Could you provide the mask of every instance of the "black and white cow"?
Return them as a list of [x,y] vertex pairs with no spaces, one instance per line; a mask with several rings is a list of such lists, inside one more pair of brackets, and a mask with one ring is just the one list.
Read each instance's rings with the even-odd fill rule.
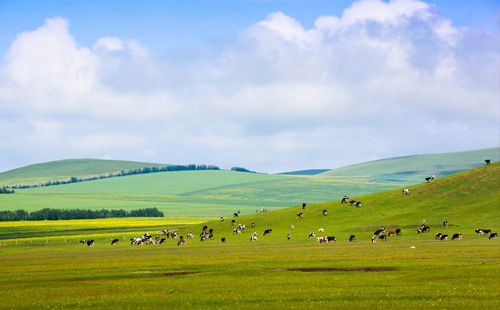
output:
[[327,209],[323,210],[322,214],[325,216],[327,216],[328,211],[326,210]]
[[349,239],[349,242],[352,242],[356,240],[356,239],[355,235],[351,235]]
[[304,214],[302,213],[297,213],[296,218],[296,219],[301,218],[305,217],[304,216]]
[[352,205],[350,206],[352,206],[356,205],[357,201],[356,200],[352,200],[348,202]]
[[425,178],[426,183],[427,182],[429,182],[433,179],[430,177],[429,177]]
[[315,233],[313,232],[312,231],[309,235],[309,238],[314,238],[315,237]]
[[94,240],[90,240],[86,242],[87,246],[90,247],[94,246]]
[[336,242],[336,238],[333,236],[328,236],[326,241],[329,243],[332,242]]
[[171,235],[174,240],[177,236],[177,233],[172,233]]
[[401,229],[399,228],[397,229],[396,230],[396,235],[401,235]]
[[265,235],[270,234],[272,235],[272,229],[266,229],[264,232],[263,236],[267,236]]
[[447,240],[448,239],[448,235],[442,235],[440,238],[440,240]]
[[387,241],[387,239],[386,235],[380,235],[379,238],[381,240]]
[[401,192],[405,195],[408,195],[409,193],[409,189],[405,189]]
[[452,240],[458,239],[459,240],[463,239],[462,238],[462,237],[461,233],[457,233],[452,236]]
[[357,201],[355,206],[357,207],[361,207],[362,206],[361,202],[358,201],[358,203]]
[[287,239],[290,240],[291,238],[290,234],[288,232],[287,237]]
[[441,238],[442,234],[443,233],[438,233],[437,235],[436,233],[435,239],[438,240]]
[[343,197],[341,201],[341,204],[346,203],[348,203],[349,198],[347,195]]
[[493,239],[498,237],[498,234],[496,233],[491,233],[489,237],[489,239]]
[[443,224],[443,226],[446,226],[444,227],[448,226],[448,221],[444,221]]
[[82,244],[86,244],[87,241],[85,240],[80,240],[79,242]]
[[374,234],[374,235],[378,235],[385,234],[385,228],[381,228],[377,230]]
[[238,213],[233,213],[233,217],[238,217],[239,216]]
[[373,238],[371,239],[372,243],[376,243],[376,236],[375,235],[371,237]]
[[231,225],[234,226],[236,222],[234,219],[231,221]]
[[159,244],[163,244],[166,240],[166,238],[161,238],[160,242],[159,243]]
[[486,159],[485,161],[486,165],[490,165],[491,164],[491,160],[490,159]]
[[256,224],[254,223],[256,222],[252,222],[251,225],[252,228],[254,228]]
[[111,243],[111,245],[112,245],[119,242],[119,239],[113,239]]

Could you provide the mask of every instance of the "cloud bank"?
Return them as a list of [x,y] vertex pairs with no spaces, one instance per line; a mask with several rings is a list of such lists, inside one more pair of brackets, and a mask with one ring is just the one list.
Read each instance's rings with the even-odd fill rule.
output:
[[0,144],[2,170],[36,162],[65,158],[92,157],[139,160],[178,164],[205,163],[228,167],[236,165],[267,172],[312,168],[330,168],[379,158],[420,153],[455,151],[498,146],[500,89],[499,34],[466,27],[457,28],[432,5],[418,0],[362,0],[354,3],[339,16],[319,16],[313,29],[304,29],[297,20],[280,12],[272,13],[222,44],[207,47],[187,63],[179,56],[164,57],[152,53],[138,41],[114,37],[101,37],[91,47],[80,46],[71,34],[69,21],[61,17],[48,18],[40,28],[19,34],[2,62],[0,69],[0,140],[9,142]]

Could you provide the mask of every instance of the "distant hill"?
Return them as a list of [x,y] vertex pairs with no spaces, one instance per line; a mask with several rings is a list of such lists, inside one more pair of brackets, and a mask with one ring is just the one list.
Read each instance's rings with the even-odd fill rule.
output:
[[500,148],[493,148],[471,151],[435,154],[418,155],[392,158],[368,162],[327,171],[317,176],[330,177],[345,180],[369,182],[392,183],[397,183],[402,185],[409,185],[423,182],[426,177],[430,177],[434,174],[439,178],[466,170],[485,165],[484,159],[490,159],[492,163],[500,161]]
[[11,185],[19,183],[38,183],[75,177],[82,177],[92,175],[107,173],[111,173],[124,170],[134,169],[148,167],[163,167],[169,165],[161,164],[140,162],[113,160],[89,159],[69,159],[65,160],[55,161],[31,165],[15,169],[0,173],[0,185]]
[[278,175],[306,175],[310,176],[320,174],[331,170],[329,169],[308,169],[310,170],[305,170],[293,171],[289,172],[275,173]]

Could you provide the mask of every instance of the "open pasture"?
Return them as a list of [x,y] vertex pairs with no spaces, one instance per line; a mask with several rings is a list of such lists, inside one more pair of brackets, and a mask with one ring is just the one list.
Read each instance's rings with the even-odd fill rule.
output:
[[[66,243],[59,239],[46,245],[12,244],[13,238],[6,247],[0,247],[0,281],[2,308],[68,308],[87,307],[95,309],[105,308],[234,309],[326,309],[499,309],[500,287],[500,239],[488,239],[488,235],[478,235],[473,231],[478,228],[500,231],[499,188],[500,164],[495,164],[408,188],[411,194],[405,195],[399,190],[353,198],[363,202],[360,209],[338,201],[248,215],[235,218],[236,224],[246,224],[246,232],[234,235],[230,216],[224,222],[216,221],[197,224],[177,230],[185,238],[190,230],[196,235],[184,245],[177,246],[177,239],[168,239],[164,245],[134,246],[122,239],[117,245],[110,246],[111,234],[95,235],[95,246],[88,247],[75,241]],[[403,229],[401,235],[391,236],[372,244],[371,237],[379,227]],[[137,237],[148,231],[153,235],[161,230],[151,226],[151,230],[127,232],[116,228],[115,235]],[[214,239],[201,242],[198,236],[204,225],[214,229]],[[335,236],[338,242],[320,243],[315,240],[319,236]],[[418,234],[416,230],[424,219],[431,232]],[[433,237],[439,232],[450,235],[448,240],[437,240]],[[462,233],[463,240],[450,240],[453,233]],[[250,236],[256,230],[259,240],[250,242]],[[265,229],[273,229],[272,235],[262,236]],[[350,234],[356,235],[356,241],[348,242]],[[304,213],[304,218],[295,218],[298,212]],[[315,238],[307,238],[310,232],[316,232]],[[328,212],[325,217],[322,212],[325,208]],[[89,234],[93,224],[89,221]],[[221,243],[223,236],[228,242]],[[448,226],[442,226],[446,219]]]

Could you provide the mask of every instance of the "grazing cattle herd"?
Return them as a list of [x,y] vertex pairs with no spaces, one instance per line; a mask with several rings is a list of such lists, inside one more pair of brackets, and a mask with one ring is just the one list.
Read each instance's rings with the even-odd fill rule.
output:
[[[161,232],[156,234],[156,238],[152,238],[150,234],[146,233],[142,236],[129,239],[132,245],[160,245],[166,242],[167,238],[177,239],[177,233],[166,229]],[[390,230],[386,236],[386,229],[382,226],[374,232],[371,239],[372,243],[376,243],[377,239],[387,241],[388,237],[401,235],[402,232],[400,228]],[[208,240],[214,240],[214,229],[204,225],[200,234],[200,241]],[[318,243],[327,243],[336,242],[335,236],[320,236],[316,238],[316,232],[310,232],[308,238],[315,238]],[[491,229],[476,229],[475,232],[478,235],[489,235],[489,239],[493,239],[498,237],[498,233],[492,233]],[[189,232],[186,238],[180,236],[177,242],[178,246],[186,244],[188,239],[194,238],[193,232]],[[232,230],[234,235],[241,235],[241,233],[246,233],[246,224],[238,224],[238,228]],[[425,219],[422,224],[417,229],[417,234],[430,233],[430,226],[425,226]],[[349,197],[344,195],[340,203],[345,203],[349,202],[351,205],[361,207],[361,202],[353,200],[348,201]],[[448,240],[448,235],[439,233],[435,237],[436,240]],[[80,243],[85,244],[89,247],[94,246],[94,240],[80,240]],[[460,233],[453,233],[451,240],[462,240],[462,234]],[[263,236],[272,235],[273,228],[264,229]],[[254,231],[250,238],[250,242],[258,240],[258,233]],[[296,219],[304,218],[304,213],[301,212],[296,214]],[[118,244],[120,239],[111,239],[111,245]],[[355,235],[350,235],[349,242],[356,241]],[[402,194],[409,195],[409,189],[404,189]],[[317,233],[324,233],[325,228],[319,228]],[[294,224],[290,224],[288,229],[292,230],[295,228]],[[221,238],[221,243],[226,243],[227,239],[225,237]],[[289,232],[286,236],[287,240],[291,240],[291,236]],[[236,221],[233,219],[230,225],[235,226]],[[444,221],[443,226],[448,227],[448,221]],[[251,222],[251,228],[256,227],[255,222]],[[327,214],[327,210],[323,210],[322,213],[325,217]],[[160,238],[160,234],[166,235],[166,238]],[[304,202],[301,209],[305,209],[306,205]],[[428,181],[432,180],[436,177],[433,175]],[[233,217],[238,217],[238,213],[234,213]],[[225,219],[220,216],[221,222]],[[261,209],[261,212],[265,212],[265,209]]]

